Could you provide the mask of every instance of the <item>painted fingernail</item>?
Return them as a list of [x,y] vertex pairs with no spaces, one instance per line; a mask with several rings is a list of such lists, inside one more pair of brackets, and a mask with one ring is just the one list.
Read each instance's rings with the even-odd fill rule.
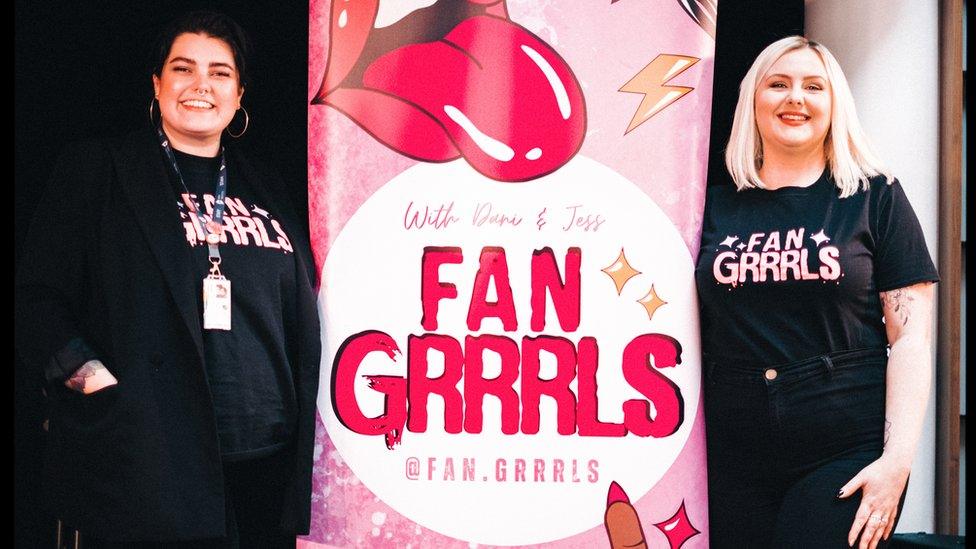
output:
[[616,481],[612,481],[608,491],[607,507],[608,507],[612,504],[619,501],[630,503],[628,496]]
[[840,490],[839,490],[836,496],[838,498],[842,497],[844,493],[844,490],[842,489]]

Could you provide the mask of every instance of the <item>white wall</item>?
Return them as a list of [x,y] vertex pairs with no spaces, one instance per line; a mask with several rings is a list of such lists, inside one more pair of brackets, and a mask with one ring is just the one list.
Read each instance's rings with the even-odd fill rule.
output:
[[[833,53],[843,67],[852,87],[860,119],[877,152],[901,181],[924,229],[929,250],[937,262],[938,194],[938,4],[932,0],[806,0],[805,28],[807,37],[822,43]],[[899,532],[934,532],[935,460],[935,372],[924,429],[914,464],[904,511],[898,527]]]

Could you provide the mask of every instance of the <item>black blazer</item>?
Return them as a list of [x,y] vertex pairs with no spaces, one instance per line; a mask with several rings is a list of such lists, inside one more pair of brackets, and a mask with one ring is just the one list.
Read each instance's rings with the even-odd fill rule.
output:
[[[154,132],[145,130],[121,138],[77,144],[61,156],[29,231],[16,281],[15,330],[18,349],[26,364],[46,377],[51,410],[45,469],[46,496],[58,517],[71,526],[98,537],[123,540],[172,540],[223,536],[225,532],[225,506],[216,421],[205,372],[202,331],[193,265],[176,205],[177,200]],[[313,264],[302,225],[288,207],[280,178],[227,147],[228,181],[245,177],[262,201],[268,204],[293,240],[296,273],[299,333],[287,335],[299,342],[298,355],[290,357],[299,410],[295,455],[281,524],[288,532],[307,533],[309,527],[312,459],[320,352],[320,337]],[[87,397],[63,387],[63,381],[88,359],[98,356],[120,383]]]

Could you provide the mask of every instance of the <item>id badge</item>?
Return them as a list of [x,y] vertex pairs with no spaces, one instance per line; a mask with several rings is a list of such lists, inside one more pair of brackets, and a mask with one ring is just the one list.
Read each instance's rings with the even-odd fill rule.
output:
[[209,276],[203,280],[203,311],[204,329],[213,330],[231,330],[231,282],[222,276]]

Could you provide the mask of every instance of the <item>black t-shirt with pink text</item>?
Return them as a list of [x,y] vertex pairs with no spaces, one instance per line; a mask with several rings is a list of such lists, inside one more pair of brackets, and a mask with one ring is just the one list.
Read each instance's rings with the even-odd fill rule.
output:
[[718,185],[708,188],[696,277],[699,296],[703,353],[710,361],[755,364],[757,368],[806,358],[833,351],[886,346],[887,342],[879,293],[939,278],[926,246],[920,224],[899,182],[887,183],[884,177],[872,177],[869,188],[843,199],[827,171],[809,187],[786,187],[775,190],[750,189],[739,192],[731,185]]
[[[246,179],[235,177],[235,165],[227,162],[228,181],[220,244],[221,272],[231,283],[231,330],[203,330],[207,376],[214,406],[222,456],[225,461],[252,459],[271,454],[289,443],[296,428],[297,404],[290,358],[297,343],[291,339],[297,331],[296,290],[296,264],[290,239],[284,228],[291,225],[281,217],[288,212],[276,211],[262,201]],[[210,221],[213,212],[216,174],[220,158],[205,158],[174,151],[187,189],[170,173],[178,198],[173,215],[179,214],[187,244],[191,250],[201,322],[203,317],[202,286],[210,268],[208,247],[204,235],[193,221],[193,203]]]

